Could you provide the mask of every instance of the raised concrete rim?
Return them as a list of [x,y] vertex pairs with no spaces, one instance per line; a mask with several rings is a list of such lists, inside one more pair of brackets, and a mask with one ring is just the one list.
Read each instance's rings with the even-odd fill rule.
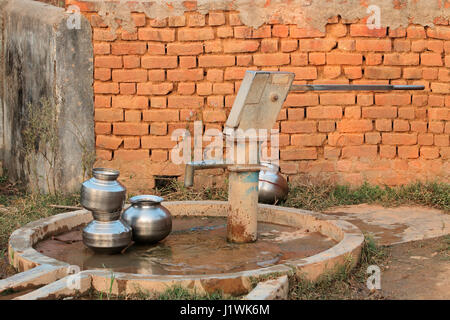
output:
[[[364,237],[361,231],[351,223],[340,220],[331,220],[326,215],[310,211],[292,208],[259,204],[259,222],[269,222],[294,226],[302,225],[322,233],[339,242],[335,246],[318,254],[303,259],[289,260],[282,264],[263,268],[232,273],[199,275],[154,275],[114,272],[114,276],[117,281],[113,289],[115,293],[134,292],[139,289],[132,286],[161,290],[170,285],[178,284],[191,288],[195,288],[209,292],[223,286],[228,281],[234,282],[239,281],[237,291],[231,288],[225,289],[224,293],[244,294],[251,290],[251,279],[270,274],[285,274],[294,273],[313,280],[326,271],[351,260],[353,267],[358,262]],[[56,215],[33,222],[13,232],[9,241],[9,255],[10,263],[21,272],[28,270],[41,265],[46,265],[65,269],[69,269],[69,264],[43,255],[34,249],[33,245],[45,238],[86,224],[92,220],[92,214],[86,210],[78,210]],[[174,201],[163,203],[175,216],[187,215],[194,216],[224,216],[219,212],[225,212],[229,202],[221,201]],[[109,291],[111,272],[107,270],[84,270],[84,274],[89,273],[92,277],[93,287],[99,291]],[[58,274],[57,278],[61,278],[68,274]]]

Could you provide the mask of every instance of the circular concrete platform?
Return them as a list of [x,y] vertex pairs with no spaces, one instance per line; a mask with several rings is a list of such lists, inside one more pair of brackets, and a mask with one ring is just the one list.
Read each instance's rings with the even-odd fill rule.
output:
[[[152,291],[164,291],[168,286],[177,284],[201,292],[213,292],[220,289],[226,294],[240,295],[248,293],[258,279],[292,273],[313,280],[325,272],[332,271],[339,265],[350,262],[355,266],[359,259],[364,237],[361,231],[351,223],[337,219],[331,220],[329,216],[309,211],[268,205],[259,205],[258,221],[265,224],[289,227],[291,232],[284,235],[292,238],[296,231],[291,228],[320,234],[331,239],[334,245],[325,250],[300,257],[286,258],[280,263],[267,266],[258,266],[254,268],[233,272],[210,272],[206,274],[159,274],[116,272],[105,269],[85,270],[80,273],[91,278],[91,287],[102,292],[110,292],[112,271],[114,276],[114,280],[111,292],[115,294],[132,294],[143,290]],[[70,264],[42,254],[34,249],[35,245],[43,240],[75,230],[85,225],[92,220],[92,215],[87,210],[80,210],[54,216],[34,222],[14,232],[11,236],[9,244],[9,255],[11,263],[21,272],[36,267],[46,267],[54,273],[58,270],[62,275],[53,275],[53,278],[61,278],[68,274],[63,271],[69,268]],[[220,201],[183,201],[163,203],[175,217],[211,217],[215,219],[226,216],[229,203]]]

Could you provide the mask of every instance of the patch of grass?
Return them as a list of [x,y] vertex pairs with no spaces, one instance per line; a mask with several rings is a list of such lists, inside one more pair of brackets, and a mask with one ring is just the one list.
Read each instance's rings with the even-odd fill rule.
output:
[[218,187],[207,187],[199,189],[186,188],[181,181],[177,181],[171,180],[165,188],[155,190],[155,193],[162,196],[167,201],[207,200],[219,200],[226,201],[228,198],[228,193],[226,188]]
[[365,183],[359,187],[355,187],[336,185],[325,183],[314,184],[308,183],[291,186],[290,192],[287,200],[280,205],[317,211],[324,210],[330,207],[344,205],[349,205],[365,203],[374,203],[386,206],[394,206],[410,204],[420,205],[437,208],[450,213],[450,184],[435,182],[426,183],[418,182],[411,184],[397,187],[379,186],[375,186]]
[[376,299],[383,298],[376,292],[370,292],[366,285],[368,274],[366,275],[367,267],[371,265],[376,265],[382,268],[388,256],[387,248],[378,246],[371,235],[366,235],[364,244],[362,249],[361,258],[356,267],[352,269],[353,262],[350,258],[342,265],[331,271],[324,274],[315,281],[310,281],[303,278],[290,277],[290,287],[289,298],[295,300],[309,300],[348,299]]
[[[108,296],[108,300],[222,300],[237,299],[228,295],[224,295],[221,291],[216,291],[212,293],[198,293],[194,290],[189,290],[179,285],[175,285],[167,288],[164,292],[160,293],[149,292],[140,290],[135,294],[125,295],[112,295],[111,293],[107,294]],[[98,299],[101,300],[103,299],[103,293],[92,290],[83,297],[94,300]]]
[[53,194],[36,194],[26,193],[17,188],[10,190],[9,186],[4,186],[7,182],[0,186],[1,191],[0,202],[2,206],[0,208],[0,249],[6,248],[7,242],[11,233],[15,230],[30,222],[59,213],[64,212],[63,210],[50,207],[51,204],[55,204],[73,206],[79,206],[79,194],[77,193],[68,195],[59,193]]

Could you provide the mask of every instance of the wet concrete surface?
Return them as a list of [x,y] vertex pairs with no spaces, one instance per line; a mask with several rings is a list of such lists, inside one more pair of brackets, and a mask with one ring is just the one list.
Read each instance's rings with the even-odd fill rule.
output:
[[141,245],[135,244],[127,249],[124,253],[115,255],[104,255],[96,254],[83,245],[81,230],[75,230],[41,241],[35,246],[36,250],[48,256],[71,264],[80,266],[82,270],[104,268],[108,268],[116,272],[126,272],[130,273],[164,275],[212,274],[245,271],[280,264],[290,259],[308,257],[328,249],[337,244],[333,240],[319,233],[287,226],[264,223],[258,223],[258,241],[253,243],[239,244],[227,243],[226,238],[226,219],[215,217],[174,217],[173,222],[173,229],[171,234],[161,242],[151,245]]
[[425,207],[411,207],[405,206],[393,208],[387,208],[377,205],[362,204],[349,206],[332,208],[324,213],[332,217],[348,221],[356,226],[364,233],[372,234],[379,244],[384,245],[388,245],[428,239],[445,235],[450,233],[450,214],[446,214],[439,210]]

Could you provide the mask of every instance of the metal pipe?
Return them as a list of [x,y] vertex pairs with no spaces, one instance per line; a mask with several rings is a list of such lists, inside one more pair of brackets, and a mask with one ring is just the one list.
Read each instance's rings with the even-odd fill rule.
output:
[[186,187],[192,187],[194,182],[194,175],[196,170],[210,169],[215,168],[226,168],[230,165],[222,161],[209,160],[206,160],[202,161],[197,161],[195,162],[193,161],[186,164],[185,172],[184,185]]
[[290,91],[381,91],[404,90],[423,90],[426,88],[422,85],[340,85],[338,84],[328,85],[291,85]]

